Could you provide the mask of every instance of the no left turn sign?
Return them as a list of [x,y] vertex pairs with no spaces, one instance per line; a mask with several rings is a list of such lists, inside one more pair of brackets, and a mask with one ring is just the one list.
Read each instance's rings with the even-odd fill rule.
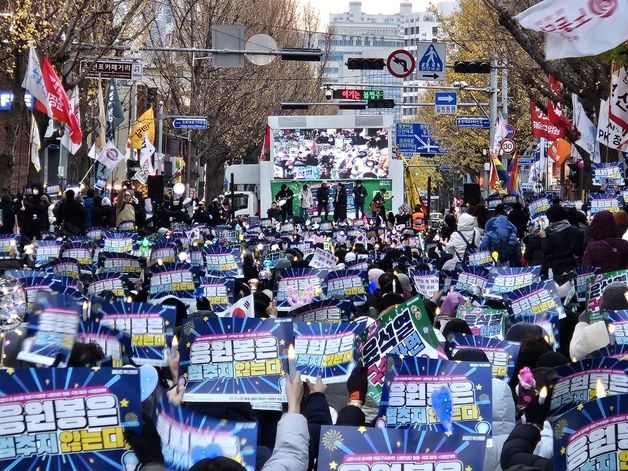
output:
[[412,74],[415,69],[416,63],[414,56],[408,51],[401,49],[393,52],[388,56],[386,65],[390,74],[398,78],[404,78]]

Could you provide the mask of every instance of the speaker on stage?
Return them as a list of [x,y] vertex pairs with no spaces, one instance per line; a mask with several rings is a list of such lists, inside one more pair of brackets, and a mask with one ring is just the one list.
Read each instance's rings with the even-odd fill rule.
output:
[[464,204],[466,204],[470,201],[475,202],[475,204],[479,204],[482,198],[479,184],[475,183],[465,183],[464,185],[463,196]]
[[148,188],[148,196],[153,203],[163,201],[164,193],[164,177],[161,175],[157,175],[153,176],[149,176],[147,184]]

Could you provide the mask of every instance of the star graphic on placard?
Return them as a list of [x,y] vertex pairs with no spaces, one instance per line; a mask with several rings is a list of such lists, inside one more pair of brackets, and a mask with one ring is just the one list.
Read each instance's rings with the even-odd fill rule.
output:
[[577,410],[582,411],[582,410],[584,407],[584,406],[581,402],[579,405],[578,403]]
[[281,346],[285,345],[285,340],[283,339],[281,339],[279,343],[281,344],[279,345],[283,345]]
[[100,367],[99,366],[96,366],[92,367],[92,369],[94,372],[98,372],[100,369]]
[[614,406],[610,406],[609,409],[611,412],[614,411]]
[[398,448],[401,447],[401,443],[402,442],[398,441],[397,440],[396,445]]
[[362,434],[366,432],[367,430],[368,429],[364,426],[362,426],[358,428],[358,432]]
[[14,374],[15,371],[14,368],[7,368],[6,370],[7,374],[11,375]]
[[170,324],[168,320],[165,320],[165,324],[166,326]]
[[334,461],[333,461],[329,463],[329,469],[332,470],[336,470],[337,468],[337,463]]
[[482,416],[478,416],[478,420],[481,421],[483,421],[483,417]]
[[186,345],[187,348],[190,348],[191,347],[191,343],[189,342],[187,342]]
[[563,446],[560,450],[561,455],[564,455],[566,452],[566,448],[564,447]]
[[472,467],[469,465],[465,468],[465,471],[473,471]]
[[122,399],[120,402],[121,407],[128,407],[129,403],[130,402],[126,399]]
[[476,390],[480,391],[482,390],[482,386],[481,384],[477,384],[476,386]]
[[425,451],[425,453],[430,453],[430,449],[428,448],[426,448]]
[[203,319],[204,321],[208,321],[209,320],[208,316],[204,316]]

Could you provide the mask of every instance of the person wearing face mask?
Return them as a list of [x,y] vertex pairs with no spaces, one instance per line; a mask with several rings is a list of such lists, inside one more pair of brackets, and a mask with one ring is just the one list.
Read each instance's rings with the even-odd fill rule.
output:
[[48,224],[47,211],[47,207],[42,201],[42,196],[43,192],[39,185],[32,186],[32,196],[27,197],[23,200],[21,234],[29,239],[40,238],[42,231],[42,227],[47,228]]

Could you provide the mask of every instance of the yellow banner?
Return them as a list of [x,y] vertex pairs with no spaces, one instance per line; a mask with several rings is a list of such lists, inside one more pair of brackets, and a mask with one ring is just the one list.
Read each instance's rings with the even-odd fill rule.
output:
[[132,147],[136,149],[140,149],[144,140],[144,136],[148,136],[148,138],[153,144],[155,139],[155,121],[153,108],[150,108],[144,112],[133,125],[129,137]]

